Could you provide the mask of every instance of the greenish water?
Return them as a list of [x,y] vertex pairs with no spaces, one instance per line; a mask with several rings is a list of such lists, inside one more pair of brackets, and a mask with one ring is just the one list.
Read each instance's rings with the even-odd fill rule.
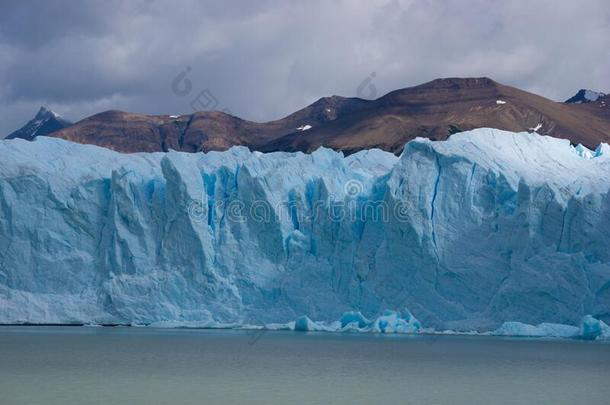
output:
[[252,332],[224,330],[168,330],[141,328],[31,327],[6,327],[0,327],[0,404],[139,404],[346,403],[447,403],[572,403],[610,404],[610,345],[596,342],[512,339],[486,337],[428,336],[270,332],[260,335]]

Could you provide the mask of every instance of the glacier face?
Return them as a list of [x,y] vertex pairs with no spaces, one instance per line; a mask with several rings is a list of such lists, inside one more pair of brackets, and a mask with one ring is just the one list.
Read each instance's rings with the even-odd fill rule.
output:
[[323,148],[313,153],[260,153],[241,148],[204,154],[164,153],[126,155],[93,146],[42,137],[33,142],[0,140],[0,323],[188,323],[257,324],[292,321],[302,316],[321,321],[339,320],[345,311],[359,311],[371,320],[387,309],[408,310],[427,328],[492,330],[505,322],[578,324],[585,313],[607,321],[610,316],[610,148],[604,144],[588,155],[566,141],[532,134],[480,129],[455,135],[441,143],[419,138],[408,143],[400,158],[377,149],[346,156]]

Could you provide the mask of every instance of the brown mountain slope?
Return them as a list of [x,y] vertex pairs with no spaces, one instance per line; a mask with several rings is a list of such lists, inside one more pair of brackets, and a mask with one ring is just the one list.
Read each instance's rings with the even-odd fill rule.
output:
[[254,149],[261,148],[276,139],[294,132],[307,132],[296,129],[305,125],[321,126],[341,115],[356,111],[369,102],[362,100],[333,96],[324,98],[307,107],[280,120],[264,123],[251,122],[220,112],[198,112],[190,115],[174,116],[154,116],[116,111],[108,111],[91,116],[65,129],[55,132],[51,136],[82,143],[93,144],[124,152],[142,152],[165,151],[171,149],[190,152],[217,150],[225,150],[234,145],[244,145]]
[[435,139],[445,139],[453,132],[481,127],[490,127],[514,131],[526,131],[541,125],[537,132],[566,139],[594,148],[601,142],[610,142],[610,108],[600,107],[600,103],[578,104],[559,103],[512,87],[502,85],[486,78],[474,79],[440,79],[418,86],[392,92],[372,102],[368,108],[342,117],[324,126],[311,129],[306,135],[294,133],[267,144],[265,150],[312,150],[322,145],[336,149],[351,151],[374,146],[393,151],[399,151],[407,141],[419,136]]
[[95,115],[50,135],[79,142],[94,144],[125,152],[178,150],[191,152],[227,149],[234,145],[244,145],[260,151],[310,151],[322,146],[350,152],[373,147],[398,152],[408,140],[421,136],[433,139],[445,139],[452,133],[480,127],[491,127],[514,131],[524,131],[539,127],[537,132],[563,138],[594,148],[601,142],[610,142],[610,100],[583,104],[569,104],[559,103],[509,86],[505,86],[486,78],[440,79],[417,86],[395,91],[373,101],[335,96],[323,98],[313,104],[282,119],[265,123],[247,121],[219,112],[202,112],[178,117],[168,116],[151,116],[114,111],[110,111]]

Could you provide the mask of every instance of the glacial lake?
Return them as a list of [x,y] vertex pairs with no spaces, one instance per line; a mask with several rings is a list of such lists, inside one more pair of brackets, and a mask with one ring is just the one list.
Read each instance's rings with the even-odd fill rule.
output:
[[357,403],[469,404],[474,403],[572,403],[610,404],[610,343],[489,337],[388,335],[245,331],[125,328],[2,326],[0,330],[0,404],[189,404],[296,403],[300,404]]

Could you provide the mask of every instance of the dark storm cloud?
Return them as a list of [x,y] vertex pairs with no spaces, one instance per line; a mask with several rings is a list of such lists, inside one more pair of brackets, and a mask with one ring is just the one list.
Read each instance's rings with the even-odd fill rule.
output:
[[[397,88],[418,84],[437,77],[458,76],[487,76],[561,101],[581,87],[610,91],[610,46],[610,6],[606,0],[572,1],[543,0],[527,1],[358,0],[293,2],[289,1],[97,1],[4,1],[0,3],[0,134],[5,134],[22,125],[42,103],[73,120],[106,109],[120,109],[146,113],[189,113],[193,97],[207,89],[218,109],[227,109],[237,115],[254,120],[275,119],[328,94],[356,96],[358,85],[374,72],[373,83],[378,95]],[[185,97],[172,92],[172,80],[188,67],[193,90]]]

